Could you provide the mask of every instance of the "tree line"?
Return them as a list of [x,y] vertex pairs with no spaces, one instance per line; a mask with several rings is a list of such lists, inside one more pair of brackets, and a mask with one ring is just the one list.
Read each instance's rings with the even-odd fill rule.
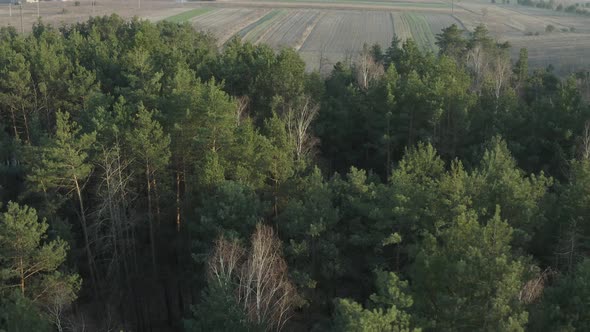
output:
[[57,28],[38,22],[30,35],[19,35],[14,28],[0,28],[0,331],[157,330],[216,331],[583,331],[589,329],[590,269],[587,217],[590,198],[590,136],[589,79],[582,74],[560,79],[549,69],[529,69],[526,49],[512,62],[509,44],[495,41],[483,25],[470,32],[452,25],[437,35],[438,54],[421,51],[414,41],[394,39],[388,48],[366,45],[356,57],[336,64],[329,76],[305,72],[305,63],[293,49],[280,50],[231,39],[220,51],[211,35],[200,33],[187,24],[122,19],[115,14]]

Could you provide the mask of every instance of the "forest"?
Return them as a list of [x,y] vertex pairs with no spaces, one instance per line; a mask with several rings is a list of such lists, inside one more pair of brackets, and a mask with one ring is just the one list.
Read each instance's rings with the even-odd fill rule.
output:
[[510,45],[494,40],[483,25],[467,32],[452,24],[435,37],[440,53],[421,52],[414,41],[394,39],[388,48],[366,45],[358,56],[335,65],[329,76],[306,72],[303,60],[292,48],[280,51],[232,38],[220,51],[213,36],[197,32],[188,24],[126,20],[114,15],[57,27],[38,22],[31,33],[23,36],[11,27],[0,29],[0,331],[363,331],[590,331],[590,79],[587,73],[557,78],[550,68],[529,68],[526,48],[515,62],[509,58]]

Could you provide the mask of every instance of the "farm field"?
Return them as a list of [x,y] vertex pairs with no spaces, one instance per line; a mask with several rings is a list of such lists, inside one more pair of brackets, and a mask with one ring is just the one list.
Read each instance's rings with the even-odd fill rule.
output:
[[325,64],[328,70],[337,61],[353,59],[361,50],[364,43],[371,45],[376,43],[386,47],[390,44],[395,32],[390,13],[367,11],[362,12],[354,11],[335,11],[324,13],[299,50],[308,65],[308,68],[325,70]]
[[202,15],[199,15],[191,19],[190,23],[198,30],[211,33],[217,38],[219,47],[221,46],[230,38],[239,32],[244,28],[259,20],[269,13],[269,9],[243,8],[236,9],[232,8],[218,8],[218,9],[210,11]]
[[[307,63],[307,69],[328,72],[336,61],[352,60],[362,48],[364,43],[379,44],[384,48],[389,46],[394,34],[402,40],[413,38],[422,50],[437,51],[435,35],[443,28],[456,23],[461,29],[472,30],[479,24],[485,24],[492,36],[501,41],[509,41],[513,46],[513,54],[518,54],[519,48],[526,47],[529,51],[531,67],[553,64],[557,73],[564,75],[577,70],[590,68],[590,18],[562,12],[515,5],[493,5],[484,0],[468,0],[452,3],[441,0],[403,0],[397,1],[375,0],[237,0],[193,1],[185,3],[155,0],[142,0],[140,7],[138,0],[101,0],[94,7],[91,0],[81,0],[78,7],[72,2],[41,2],[39,10],[42,21],[58,26],[84,20],[93,15],[107,15],[115,12],[124,17],[136,16],[153,21],[167,20],[175,22],[188,22],[198,30],[210,33],[216,37],[221,48],[232,36],[239,36],[243,39],[256,44],[265,43],[276,49],[287,47],[295,48]],[[11,13],[6,5],[0,5],[0,26],[13,26],[21,30],[21,17],[18,8],[13,6]],[[37,5],[28,3],[23,5],[22,28],[25,32],[30,30],[33,23],[37,21]],[[545,33],[547,25],[555,26],[555,32]]]
[[[574,71],[590,67],[590,19],[565,13],[512,5],[492,5],[482,2],[460,2],[452,8],[439,9],[450,3],[444,2],[420,1],[410,3],[413,7],[401,9],[396,7],[410,2],[356,1],[354,5],[365,4],[365,10],[347,7],[348,0],[315,0],[313,5],[339,1],[335,9],[316,8],[310,5],[308,0],[282,0],[274,2],[266,1],[228,1],[219,2],[225,6],[245,5],[268,9],[259,19],[233,33],[254,44],[265,43],[276,49],[291,47],[297,50],[306,62],[308,70],[319,70],[327,73],[337,61],[351,61],[359,53],[364,43],[379,44],[384,48],[388,47],[395,34],[402,40],[413,38],[421,50],[438,52],[435,37],[442,29],[456,23],[461,29],[472,30],[479,24],[485,24],[493,37],[501,41],[509,41],[513,46],[513,55],[517,56],[520,48],[525,47],[529,49],[531,67],[553,64],[558,74],[565,75]],[[546,34],[545,30],[548,25],[554,25],[556,32]],[[199,29],[199,21],[206,16],[197,16],[192,21]],[[383,3],[391,7],[383,11]],[[290,8],[284,4],[296,5]],[[428,9],[418,9],[424,5]]]
[[319,11],[303,10],[296,10],[289,14],[284,11],[275,13],[269,23],[265,26],[262,24],[257,24],[250,29],[246,28],[240,32],[241,37],[252,42],[263,42],[275,48],[292,47],[299,50],[303,41],[306,40],[309,34],[313,29],[322,15]]
[[201,8],[196,8],[188,11],[184,11],[180,13],[170,17],[166,18],[166,20],[171,22],[178,23],[182,23],[187,21],[194,17],[204,14],[212,10],[211,8],[203,7]]

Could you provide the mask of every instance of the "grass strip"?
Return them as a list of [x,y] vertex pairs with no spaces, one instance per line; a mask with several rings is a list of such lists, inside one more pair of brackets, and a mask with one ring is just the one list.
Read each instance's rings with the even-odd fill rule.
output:
[[412,37],[418,46],[422,51],[437,51],[436,41],[431,29],[424,15],[413,13],[404,13],[403,15],[407,22],[409,26],[412,33]]
[[243,38],[254,30],[260,30],[260,28],[266,26],[269,21],[271,20],[277,15],[283,11],[280,10],[273,10],[255,22],[249,25],[245,28],[241,30],[238,34],[241,38]]
[[165,20],[170,22],[177,23],[182,23],[191,19],[194,17],[201,15],[213,10],[213,8],[197,8],[166,18]]

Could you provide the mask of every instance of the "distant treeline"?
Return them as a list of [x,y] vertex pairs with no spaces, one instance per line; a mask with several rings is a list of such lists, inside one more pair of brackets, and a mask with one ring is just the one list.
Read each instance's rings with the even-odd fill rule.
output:
[[582,3],[577,3],[566,6],[560,3],[556,5],[554,0],[547,1],[523,0],[517,0],[517,3],[521,5],[548,9],[558,11],[562,11],[570,13],[574,13],[582,15],[590,16],[590,2]]

